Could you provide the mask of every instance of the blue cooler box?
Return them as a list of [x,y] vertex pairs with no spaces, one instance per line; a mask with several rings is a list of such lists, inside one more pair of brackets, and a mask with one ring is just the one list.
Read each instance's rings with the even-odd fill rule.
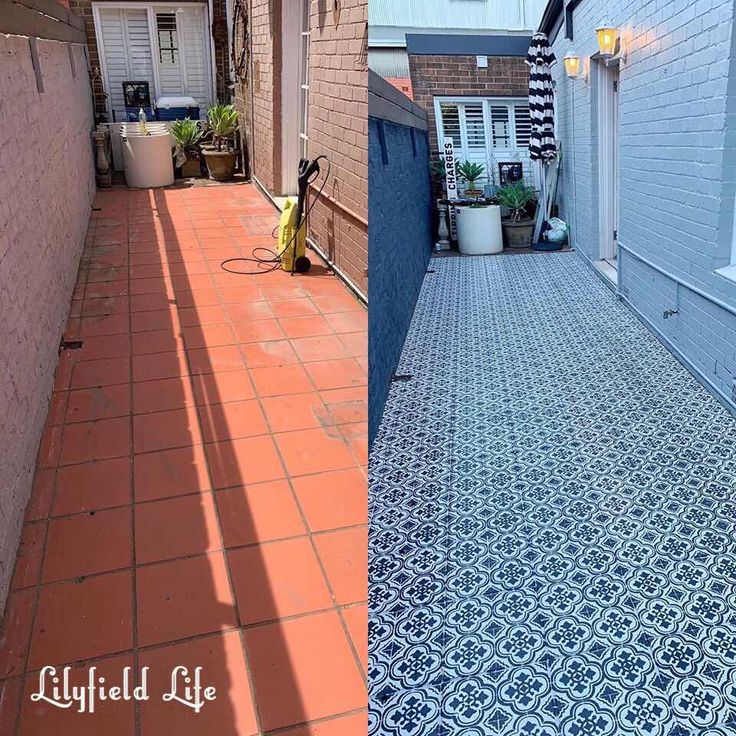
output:
[[158,98],[155,102],[157,120],[166,121],[182,120],[188,118],[195,120],[200,120],[200,112],[198,103],[194,98],[186,96],[166,96]]

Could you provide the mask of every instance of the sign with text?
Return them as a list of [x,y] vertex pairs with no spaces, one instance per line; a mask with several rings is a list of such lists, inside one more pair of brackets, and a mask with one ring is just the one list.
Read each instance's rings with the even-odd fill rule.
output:
[[[458,194],[456,160],[454,154],[454,145],[452,137],[445,137],[443,143],[443,157],[445,166],[446,184],[447,200],[458,200]],[[457,234],[456,211],[453,205],[449,203],[448,208],[450,235],[452,240],[457,240]]]

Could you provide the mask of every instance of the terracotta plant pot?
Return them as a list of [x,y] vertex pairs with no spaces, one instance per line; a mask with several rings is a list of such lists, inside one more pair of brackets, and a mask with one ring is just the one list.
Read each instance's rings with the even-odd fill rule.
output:
[[512,248],[531,248],[535,222],[533,219],[526,219],[515,222],[508,220],[504,220],[502,224],[507,247]]
[[198,177],[201,176],[201,167],[199,158],[188,158],[186,162],[177,170],[182,178]]
[[218,151],[214,149],[203,148],[202,152],[206,162],[210,178],[216,181],[226,181],[232,179],[234,175],[236,162],[236,152],[231,150]]

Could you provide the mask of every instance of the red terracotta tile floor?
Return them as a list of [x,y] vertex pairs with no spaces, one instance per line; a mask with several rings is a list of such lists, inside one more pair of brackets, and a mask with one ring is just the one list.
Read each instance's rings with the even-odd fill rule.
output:
[[[366,312],[358,301],[317,259],[309,274],[233,275],[220,269],[221,259],[249,255],[255,247],[272,246],[277,213],[250,184],[152,191],[114,190],[97,195],[65,337],[83,346],[62,352],[0,641],[0,732],[9,736],[106,734],[159,736],[163,733],[249,736],[277,731],[288,736],[357,736],[366,733],[366,372]],[[80,714],[31,699],[45,665],[70,665],[72,684],[85,682],[91,665],[114,686],[129,666],[136,684],[147,666],[149,701],[99,702],[94,714]],[[203,668],[202,684],[216,687],[216,698],[199,711],[163,698],[176,665]]]

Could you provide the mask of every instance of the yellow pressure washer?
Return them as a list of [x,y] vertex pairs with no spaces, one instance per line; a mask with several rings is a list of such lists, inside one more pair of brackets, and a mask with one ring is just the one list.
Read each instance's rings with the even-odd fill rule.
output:
[[[278,224],[278,244],[275,250],[267,248],[255,248],[251,258],[244,257],[228,259],[220,263],[223,270],[233,273],[246,275],[268,272],[280,268],[293,274],[307,272],[311,266],[311,262],[306,255],[306,229],[307,217],[323,190],[330,175],[330,163],[326,156],[322,155],[313,160],[301,159],[299,163],[297,180],[298,184],[298,194],[296,202],[291,198],[287,199]],[[309,185],[317,179],[321,172],[319,160],[327,161],[327,171],[314,200],[305,213],[304,209]],[[252,272],[235,270],[228,267],[228,264],[240,261],[258,263],[258,270]],[[257,252],[265,252],[268,257],[260,257]]]

